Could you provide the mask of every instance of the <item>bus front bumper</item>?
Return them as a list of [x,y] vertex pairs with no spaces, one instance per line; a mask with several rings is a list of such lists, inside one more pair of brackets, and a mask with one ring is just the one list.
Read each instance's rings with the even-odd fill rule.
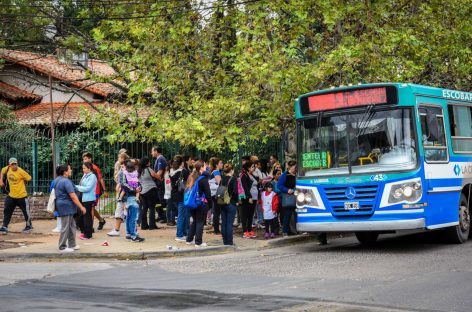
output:
[[399,220],[377,221],[359,221],[345,222],[347,221],[339,222],[307,222],[297,223],[297,231],[302,232],[345,232],[368,231],[385,231],[406,230],[421,229],[425,228],[425,218],[418,218],[420,219]]

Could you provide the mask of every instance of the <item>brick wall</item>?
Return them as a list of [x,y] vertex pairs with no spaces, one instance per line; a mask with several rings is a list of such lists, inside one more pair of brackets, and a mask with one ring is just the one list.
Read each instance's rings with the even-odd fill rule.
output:
[[[47,204],[48,200],[48,196],[29,196],[27,199],[29,203],[32,216],[32,220],[45,219],[52,219],[51,215],[46,211]],[[20,208],[16,208],[13,214],[12,222],[23,221],[24,218]],[[3,221],[3,216],[4,204],[5,196],[0,194],[0,220]]]

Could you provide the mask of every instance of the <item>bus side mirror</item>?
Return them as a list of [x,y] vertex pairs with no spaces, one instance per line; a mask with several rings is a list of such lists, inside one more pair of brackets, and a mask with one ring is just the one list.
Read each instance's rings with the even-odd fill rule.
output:
[[434,142],[439,140],[439,126],[438,121],[435,114],[430,110],[426,108],[426,114],[427,112],[426,118],[429,134],[428,141]]

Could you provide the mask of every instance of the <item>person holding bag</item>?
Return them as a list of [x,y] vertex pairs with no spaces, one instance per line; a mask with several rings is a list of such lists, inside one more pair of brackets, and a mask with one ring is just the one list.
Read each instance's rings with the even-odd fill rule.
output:
[[282,206],[281,204],[283,219],[283,235],[284,237],[288,236],[289,231],[290,227],[290,221],[293,213],[296,221],[296,215],[295,211],[296,207],[296,199],[294,194],[295,190],[296,182],[296,169],[297,169],[295,161],[289,161],[287,165],[287,170],[280,177],[276,187],[281,191]]
[[224,245],[233,245],[233,224],[237,211],[238,199],[237,180],[234,176],[234,170],[231,164],[228,163],[224,165],[223,171],[224,175],[221,181],[221,185],[226,188],[225,193],[223,199],[225,205],[221,205],[221,217],[222,221],[221,226],[221,231]]
[[98,180],[95,174],[92,163],[88,162],[84,162],[82,165],[82,169],[84,174],[79,184],[74,187],[82,194],[80,198],[81,203],[86,209],[85,213],[77,217],[77,225],[81,231],[80,240],[87,240],[92,238],[93,228],[93,206],[95,202],[96,198],[95,193],[96,187]]

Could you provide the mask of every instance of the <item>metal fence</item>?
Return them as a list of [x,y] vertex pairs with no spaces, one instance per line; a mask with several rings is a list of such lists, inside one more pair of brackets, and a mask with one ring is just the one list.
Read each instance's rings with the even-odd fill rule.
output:
[[[102,132],[78,128],[73,130],[55,129],[55,147],[57,164],[65,163],[70,164],[73,171],[72,179],[77,185],[82,175],[82,153],[89,152],[93,155],[93,162],[98,165],[102,172],[109,196],[101,199],[98,208],[105,215],[113,214],[116,204],[114,191],[113,170],[120,149],[125,148],[131,157],[140,158],[144,156],[150,157],[150,153],[153,143],[149,142],[117,143],[111,144],[106,138],[106,134]],[[0,167],[6,166],[10,157],[18,158],[19,166],[31,174],[33,181],[27,185],[29,194],[48,194],[50,185],[54,176],[52,156],[51,136],[49,128],[28,129],[16,130],[6,130],[0,131]],[[256,155],[263,159],[268,159],[271,154],[276,154],[282,161],[283,157],[282,142],[278,139],[273,139],[265,143],[249,141],[242,145],[237,152],[227,151],[216,153],[198,151],[191,147],[182,147],[177,143],[169,143],[159,144],[163,149],[163,154],[168,158],[178,154],[194,156],[207,159],[215,155],[224,161],[228,161],[238,166],[243,155]]]

